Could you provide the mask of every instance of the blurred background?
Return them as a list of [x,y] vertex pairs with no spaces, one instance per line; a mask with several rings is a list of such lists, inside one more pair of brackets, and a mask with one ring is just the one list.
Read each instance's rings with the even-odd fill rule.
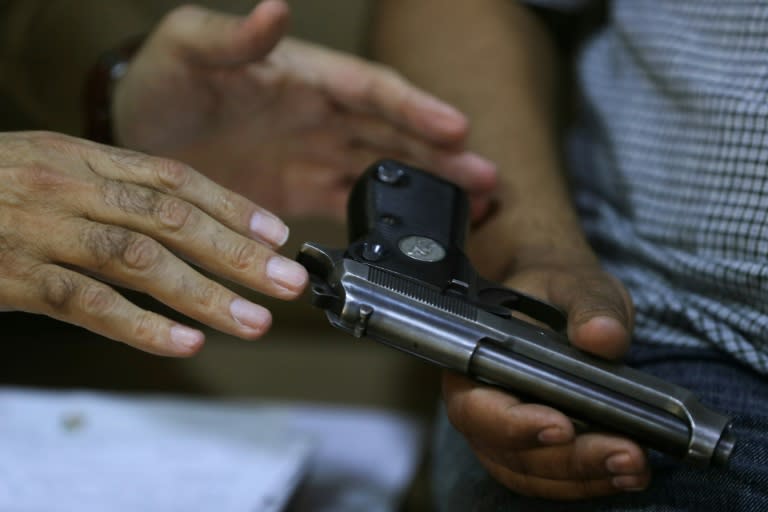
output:
[[[439,374],[437,370],[398,352],[368,340],[359,340],[330,328],[322,312],[311,307],[307,297],[292,303],[283,303],[250,293],[252,299],[269,307],[274,313],[273,329],[267,336],[254,342],[248,342],[215,332],[208,332],[206,346],[197,356],[186,360],[166,359],[148,355],[115,343],[100,339],[81,329],[38,316],[4,312],[0,318],[0,378],[5,384],[65,388],[80,388],[177,393],[208,397],[268,399],[374,407],[406,413],[430,421],[437,403]],[[293,10],[291,35],[349,52],[365,55],[370,2],[361,0],[290,0]],[[291,239],[282,252],[293,258],[302,242],[310,240],[340,247],[345,244],[344,226],[313,219],[287,219],[292,229]],[[0,98],[0,129],[9,130],[37,127],[23,107],[3,94]],[[148,21],[157,21],[168,9],[182,2],[145,0],[140,2]],[[244,14],[254,6],[253,0],[198,1],[202,5]],[[420,473],[405,506],[405,510],[425,510],[427,506]],[[174,315],[159,304],[151,304],[155,309]],[[147,298],[135,297],[146,304]]]
[[[172,8],[186,3],[190,3],[237,14],[247,13],[256,5],[256,0],[201,0],[186,2],[178,0],[123,0],[114,3],[101,0],[25,0],[25,9],[9,9],[3,0],[0,4],[0,13],[12,12],[8,19],[0,19],[0,27],[9,34],[17,20],[13,19],[17,11],[22,11],[24,15],[16,17],[34,17],[30,29],[40,31],[34,37],[65,40],[79,37],[93,41],[110,41],[110,36],[122,37],[119,28],[121,24],[139,28],[142,32],[147,32]],[[325,0],[321,2],[309,0],[285,0],[290,4],[292,12],[290,34],[333,48],[357,54],[366,54],[366,29],[369,22],[371,0]],[[13,94],[0,94],[0,129],[35,128],[29,113],[12,99]],[[67,69],[70,64],[65,62],[56,62],[52,50],[41,43],[25,55],[30,60],[35,60],[50,67],[52,79],[60,69]],[[88,17],[105,21],[97,23],[83,23],[89,33],[81,33],[76,29],[67,26],[67,18],[79,18]],[[13,51],[0,46],[0,66],[4,67]],[[0,89],[6,92],[15,85],[0,73]],[[13,44],[13,37],[5,36],[3,42]],[[123,18],[122,22],[112,16]]]

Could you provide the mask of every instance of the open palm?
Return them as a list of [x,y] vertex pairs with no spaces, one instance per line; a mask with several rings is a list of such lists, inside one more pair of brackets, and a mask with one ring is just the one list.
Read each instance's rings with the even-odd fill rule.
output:
[[313,214],[342,217],[350,183],[368,164],[381,157],[396,157],[440,172],[472,190],[483,192],[493,184],[493,165],[462,149],[467,123],[461,114],[423,93],[392,72],[352,56],[293,39],[282,39],[287,12],[282,1],[266,0],[244,19],[188,7],[178,9],[168,16],[138,54],[117,91],[115,105],[118,141],[130,147],[186,161],[213,179],[281,215]]

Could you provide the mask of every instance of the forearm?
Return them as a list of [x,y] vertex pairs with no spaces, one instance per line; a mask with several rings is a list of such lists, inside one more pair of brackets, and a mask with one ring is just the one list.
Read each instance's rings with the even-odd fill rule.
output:
[[556,50],[540,21],[526,9],[508,0],[389,0],[377,4],[376,29],[374,35],[374,51],[377,58],[401,71],[409,78],[457,106],[469,116],[471,124],[470,147],[497,162],[502,173],[499,212],[475,239],[474,248],[486,258],[514,256],[515,260],[491,263],[496,268],[525,263],[526,254],[535,252],[540,257],[541,249],[550,248],[555,252],[575,249],[586,258],[591,258],[571,205],[561,169],[558,135],[558,76]]
[[83,83],[88,71],[102,52],[119,45],[128,38],[148,30],[154,21],[135,2],[91,0],[26,0],[6,2],[0,9],[0,31],[2,54],[0,61],[0,85],[38,126],[73,134],[82,134],[81,101]]

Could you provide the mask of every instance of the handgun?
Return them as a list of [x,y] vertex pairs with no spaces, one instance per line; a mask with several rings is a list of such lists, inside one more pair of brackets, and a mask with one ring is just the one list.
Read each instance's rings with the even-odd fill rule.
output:
[[457,186],[430,173],[393,160],[380,160],[367,168],[352,188],[347,207],[348,248],[334,249],[310,242],[303,244],[296,259],[307,268],[311,278],[310,292],[313,304],[323,310],[332,325],[359,338],[364,336],[485,383],[558,409],[582,425],[627,436],[642,445],[699,467],[726,466],[736,443],[730,418],[702,405],[690,391],[621,363],[604,360],[574,347],[563,333],[566,317],[558,307],[480,277],[464,252],[469,213],[467,194]]

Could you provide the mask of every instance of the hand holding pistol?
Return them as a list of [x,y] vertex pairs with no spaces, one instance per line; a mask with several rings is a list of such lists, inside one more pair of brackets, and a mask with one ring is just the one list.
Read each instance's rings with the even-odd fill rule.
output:
[[[573,347],[562,333],[566,318],[557,307],[479,277],[463,252],[468,220],[468,201],[465,193],[454,185],[428,173],[391,160],[383,160],[369,167],[356,184],[348,202],[349,248],[335,251],[309,242],[302,246],[298,259],[311,273],[313,303],[324,310],[331,324],[358,337],[368,337],[438,365],[551,406],[591,426],[624,435],[648,447],[698,466],[726,465],[736,442],[730,431],[730,419],[703,406],[689,391],[621,364],[601,359]],[[550,328],[544,328],[513,315],[517,311]]]

